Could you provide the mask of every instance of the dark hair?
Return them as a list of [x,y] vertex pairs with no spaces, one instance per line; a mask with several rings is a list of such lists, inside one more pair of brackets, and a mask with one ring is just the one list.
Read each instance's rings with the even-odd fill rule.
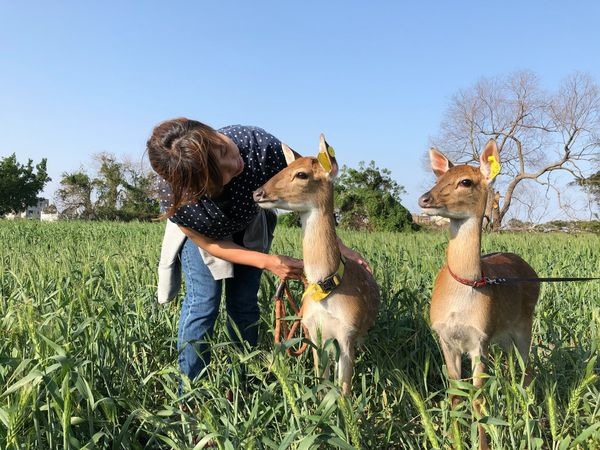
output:
[[163,122],[156,126],[147,142],[147,150],[149,159],[153,170],[168,182],[172,191],[172,205],[165,215],[172,216],[180,206],[195,201],[203,195],[216,196],[223,190],[223,178],[216,155],[218,150],[225,146],[225,142],[213,128],[200,122],[183,118],[178,118]]

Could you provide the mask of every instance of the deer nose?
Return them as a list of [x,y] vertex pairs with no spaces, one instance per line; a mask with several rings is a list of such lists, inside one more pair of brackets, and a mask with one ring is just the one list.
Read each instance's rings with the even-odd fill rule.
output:
[[431,192],[428,192],[424,194],[418,199],[419,206],[424,208],[430,206],[432,202],[432,197],[430,193]]
[[264,195],[264,190],[260,188],[253,192],[253,198],[255,202],[259,202],[263,199]]

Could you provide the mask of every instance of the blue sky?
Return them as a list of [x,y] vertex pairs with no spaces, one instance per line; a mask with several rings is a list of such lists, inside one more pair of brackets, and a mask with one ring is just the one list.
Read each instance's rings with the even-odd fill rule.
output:
[[574,70],[585,71],[600,82],[598,25],[600,3],[588,1],[567,2],[539,1],[469,2],[250,1],[12,2],[0,2],[0,158],[16,152],[19,161],[47,159],[52,181],[44,193],[51,198],[61,174],[90,163],[92,154],[104,151],[141,160],[148,135],[155,123],[177,116],[189,116],[217,127],[236,123],[261,126],[303,154],[316,154],[321,131],[335,148],[340,163],[356,167],[359,161],[374,160],[380,168],[388,168],[395,179],[408,190],[402,201],[412,211],[418,211],[416,200],[433,181],[422,160],[453,94],[483,77],[501,76],[522,68],[536,72],[549,90]]

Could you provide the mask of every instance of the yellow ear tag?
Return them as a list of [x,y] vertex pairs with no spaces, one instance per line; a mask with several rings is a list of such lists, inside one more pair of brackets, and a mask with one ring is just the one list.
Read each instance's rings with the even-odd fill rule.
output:
[[490,181],[494,179],[499,173],[501,169],[501,167],[500,163],[496,160],[494,155],[492,155],[488,157],[488,161],[491,161],[489,181],[490,179]]
[[330,157],[335,157],[335,153],[333,148],[328,145],[327,146],[327,151],[325,152],[319,152],[317,158],[319,162],[323,168],[326,172],[331,172],[332,168]]

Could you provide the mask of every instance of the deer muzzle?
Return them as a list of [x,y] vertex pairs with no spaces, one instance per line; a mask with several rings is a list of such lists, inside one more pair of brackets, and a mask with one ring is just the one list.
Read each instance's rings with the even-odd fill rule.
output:
[[253,198],[255,202],[259,203],[264,197],[264,190],[263,190],[260,188],[253,192]]
[[421,196],[418,200],[418,203],[421,208],[430,208],[434,207],[433,204],[433,198],[431,194],[431,190]]

